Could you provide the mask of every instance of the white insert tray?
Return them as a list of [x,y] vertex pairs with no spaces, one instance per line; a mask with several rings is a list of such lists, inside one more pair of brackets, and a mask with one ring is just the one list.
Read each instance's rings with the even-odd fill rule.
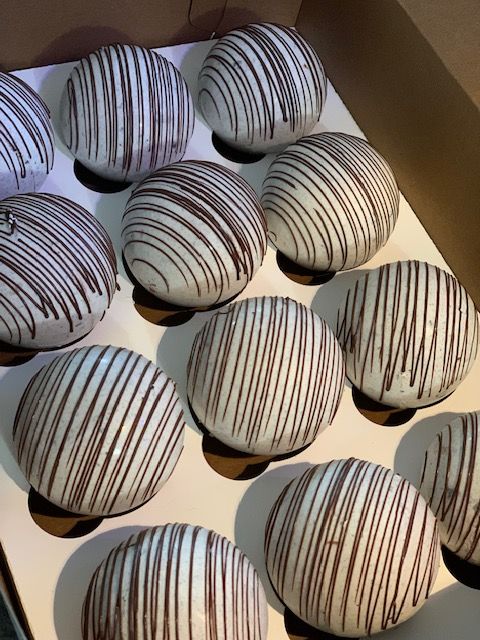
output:
[[[352,401],[350,384],[346,385],[340,408],[333,424],[306,451],[292,459],[273,464],[259,477],[250,481],[225,480],[207,465],[202,453],[202,439],[191,418],[185,402],[185,366],[194,335],[211,314],[198,314],[185,325],[166,329],[146,322],[133,308],[130,285],[121,262],[120,218],[131,189],[114,195],[102,195],[84,188],[73,175],[73,159],[57,136],[55,167],[41,190],[67,196],[95,214],[109,232],[117,251],[120,289],[103,321],[79,344],[110,344],[128,347],[153,360],[176,381],[184,402],[187,420],[185,447],[178,465],[165,487],[147,505],[127,515],[103,521],[99,528],[83,538],[60,539],[43,532],[33,521],[27,508],[28,486],[12,454],[12,425],[18,401],[29,379],[39,368],[57,356],[59,352],[41,354],[22,366],[0,369],[0,537],[35,640],[81,640],[80,619],[82,602],[92,573],[111,548],[142,527],[177,521],[203,525],[224,535],[241,547],[258,569],[270,603],[268,640],[287,640],[281,606],[269,586],[263,559],[263,531],[269,508],[287,482],[311,464],[352,456],[383,464],[416,482],[420,472],[425,448],[437,432],[456,414],[479,409],[480,358],[462,386],[440,405],[419,411],[409,423],[398,427],[381,427],[360,416]],[[344,291],[364,269],[395,260],[413,258],[428,261],[448,270],[446,263],[403,197],[398,224],[387,246],[360,269],[340,274],[323,286],[308,287],[293,283],[277,268],[274,249],[269,248],[263,266],[240,297],[262,295],[289,296],[311,307],[333,325]],[[416,616],[399,627],[377,636],[379,640],[470,640],[479,636],[480,616],[479,593],[456,582],[442,564],[431,598]],[[184,159],[206,159],[225,164],[248,180],[258,191],[273,155],[251,165],[239,165],[224,160],[212,147],[210,131],[197,113],[196,128]],[[48,102],[55,123],[61,91],[73,64],[64,64],[17,72]],[[195,97],[198,70],[212,42],[160,48],[159,52],[181,69]],[[317,131],[342,131],[363,136],[330,83],[327,103]]]

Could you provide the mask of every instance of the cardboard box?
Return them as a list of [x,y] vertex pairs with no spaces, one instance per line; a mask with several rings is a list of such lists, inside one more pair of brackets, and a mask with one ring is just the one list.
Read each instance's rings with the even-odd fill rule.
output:
[[[480,57],[480,7],[476,1],[458,0],[453,4],[444,0],[264,0],[226,0],[178,0],[174,1],[142,0],[142,10],[128,0],[100,3],[90,0],[81,3],[68,0],[25,1],[20,12],[17,1],[3,0],[0,19],[0,68],[12,70],[73,60],[103,44],[117,41],[156,46],[208,39],[214,33],[220,34],[249,21],[273,21],[296,26],[317,48],[333,83],[365,134],[392,164],[403,192],[438,249],[430,242],[407,205],[403,203],[404,226],[396,232],[391,253],[379,255],[378,263],[407,256],[424,258],[445,267],[437,249],[467,288],[480,308],[480,283],[477,277],[480,260],[479,216],[480,212],[480,81],[476,62]],[[8,561],[2,562],[6,582],[0,588],[12,606],[26,637],[33,637],[13,582],[9,577]],[[462,395],[448,402],[448,411],[478,410],[472,379]],[[363,423],[365,443],[353,436],[351,454],[368,457],[372,437],[385,437],[369,425]],[[335,103],[335,117],[322,117],[321,126],[348,130],[352,125],[341,103]],[[172,495],[181,496],[189,475],[189,458],[185,456],[172,483]],[[155,360],[154,342],[159,338],[148,330],[145,344],[129,345]],[[327,437],[318,449],[320,456],[334,455],[336,444]],[[410,628],[421,635],[429,619],[421,612]],[[108,332],[98,329],[86,340],[89,344],[108,340]],[[156,504],[168,508],[173,500],[161,493]],[[312,294],[298,288],[295,297],[307,303]],[[234,507],[242,500],[238,482],[232,493]],[[135,515],[121,519],[117,526],[138,524]],[[46,552],[54,540],[41,540],[38,553]],[[283,279],[272,290],[283,296],[286,289]],[[205,515],[205,525],[221,530],[221,522],[217,524]],[[212,492],[224,485],[207,476]],[[263,290],[249,287],[244,295],[260,295]],[[449,597],[451,602],[467,601],[463,590],[460,596]],[[202,514],[192,511],[192,520],[202,523]],[[192,447],[197,445],[194,432],[188,434]],[[342,418],[347,421],[351,407],[346,407]],[[307,462],[308,454],[292,462]],[[445,635],[468,640],[469,635]],[[275,272],[271,258],[266,267]],[[123,317],[120,300],[117,317]],[[149,524],[150,515],[140,522]],[[202,454],[195,450],[192,460]],[[407,432],[397,432],[397,440]],[[89,209],[88,196],[82,194]]]

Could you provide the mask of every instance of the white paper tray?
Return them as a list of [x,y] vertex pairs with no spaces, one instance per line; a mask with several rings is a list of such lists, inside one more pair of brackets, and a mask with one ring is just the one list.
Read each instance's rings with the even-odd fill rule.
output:
[[[263,475],[251,481],[226,480],[210,468],[202,455],[202,439],[185,407],[188,422],[184,452],[169,482],[147,505],[125,516],[104,520],[97,530],[83,538],[61,539],[50,536],[35,525],[27,508],[28,486],[12,456],[11,433],[16,406],[29,378],[42,366],[60,353],[41,354],[22,366],[0,369],[0,535],[24,609],[36,640],[81,640],[80,623],[81,606],[92,572],[112,547],[142,527],[176,521],[202,525],[222,533],[244,550],[260,572],[270,603],[268,640],[286,640],[281,606],[270,589],[263,562],[263,529],[270,506],[287,482],[311,464],[355,455],[390,467],[416,482],[423,459],[423,452],[433,437],[455,414],[479,409],[480,358],[461,388],[439,406],[420,411],[408,424],[398,427],[381,427],[360,416],[352,401],[350,385],[346,385],[341,405],[334,422],[311,447],[293,459],[271,465]],[[101,195],[84,188],[73,175],[73,160],[57,136],[55,167],[43,187],[43,191],[65,195],[95,214],[110,234],[117,251],[120,289],[104,319],[81,344],[110,344],[128,347],[158,363],[178,384],[179,391],[185,401],[185,367],[193,337],[211,314],[198,314],[184,326],[165,329],[148,323],[137,314],[131,301],[132,284],[128,283],[120,257],[120,218],[130,190],[115,195]],[[417,258],[449,269],[406,201],[402,198],[398,224],[386,247],[361,269],[337,275],[332,281],[318,288],[293,284],[276,266],[274,249],[269,248],[263,266],[241,296],[280,295],[300,300],[332,323],[344,292],[362,270],[398,259]],[[442,564],[431,599],[415,617],[398,628],[378,635],[378,640],[471,640],[477,637],[480,624],[479,593],[456,582]],[[224,160],[211,145],[211,133],[197,114],[196,128],[184,159],[208,159],[227,165],[245,178],[258,190],[273,155],[253,165],[238,165]],[[17,72],[44,97],[56,121],[60,94],[73,63]],[[195,97],[197,74],[211,42],[163,48],[159,51],[181,69]],[[328,98],[318,131],[331,130],[363,135],[330,84]]]

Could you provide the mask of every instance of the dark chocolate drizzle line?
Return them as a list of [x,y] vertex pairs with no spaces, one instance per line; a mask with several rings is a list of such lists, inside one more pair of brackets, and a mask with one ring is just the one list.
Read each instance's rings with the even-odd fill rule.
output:
[[[211,102],[219,115],[226,109],[231,129],[235,132],[235,141],[239,135],[239,122],[246,122],[246,135],[250,145],[257,140],[274,140],[276,121],[282,121],[289,124],[290,131],[298,133],[298,138],[306,134],[312,112],[319,119],[326,96],[326,76],[319,58],[313,49],[295,30],[279,25],[265,23],[248,25],[230,32],[213,47],[203,64],[199,79],[199,104]],[[299,51],[298,57],[283,54],[297,47]]]
[[125,180],[133,173],[149,173],[157,168],[178,160],[183,157],[194,126],[194,105],[186,83],[176,68],[166,59],[152,51],[136,46],[116,44],[101,48],[80,61],[71,73],[66,89],[69,105],[69,126],[64,135],[66,144],[73,154],[81,158],[84,153],[93,164],[105,153],[108,167],[120,169]]
[[70,512],[101,515],[125,511],[148,501],[169,477],[181,451],[184,425],[182,409],[173,384],[155,365],[142,356],[124,348],[92,346],[71,351],[53,361],[34,376],[23,395],[15,418],[14,437],[19,463],[27,478],[41,495]]
[[[326,324],[308,308],[290,299],[261,297],[248,299],[235,303],[213,316],[196,336],[187,368],[189,399],[198,419],[218,437],[224,431],[234,438],[247,444],[250,450],[259,441],[264,443],[267,433],[271,451],[294,451],[313,441],[322,425],[329,424],[337,411],[344,384],[344,365],[340,347]],[[223,425],[219,432],[215,425]]]
[[10,344],[21,344],[25,338],[35,339],[38,321],[49,320],[53,323],[59,320],[67,320],[69,333],[74,333],[77,323],[92,312],[91,303],[98,296],[105,296],[105,309],[109,306],[116,288],[116,258],[110,238],[97,220],[83,208],[64,197],[46,194],[16,195],[0,202],[0,213],[5,210],[16,218],[16,233],[11,236],[9,231],[0,224],[0,332]]
[[420,490],[427,500],[439,522],[442,541],[451,551],[467,561],[474,560],[476,564],[480,564],[480,494],[478,490],[480,479],[480,432],[479,413],[470,413],[456,419],[437,435],[435,446],[430,446],[426,454]]
[[[131,265],[135,272],[135,263],[143,262],[154,272],[168,292],[180,279],[201,302],[203,294],[216,294],[213,303],[225,298],[225,294],[240,280],[246,284],[253,276],[263,260],[267,245],[265,216],[256,195],[242,178],[225,167],[204,161],[186,161],[163,168],[142,182],[135,190],[127,204],[122,223],[123,248],[127,255],[135,255]],[[175,265],[179,271],[174,282],[169,282],[161,268],[161,263],[167,261]],[[142,258],[143,246],[154,252],[155,260]],[[195,245],[189,238],[195,236]]]
[[[263,186],[262,203],[271,224],[279,225],[288,241],[284,237],[284,242],[295,249],[294,262],[301,256],[301,263],[312,268],[320,266],[325,271],[351,268],[367,261],[385,244],[392,232],[398,216],[399,202],[399,192],[393,173],[383,158],[364,140],[344,133],[323,133],[305,137],[279,155],[270,168]],[[307,208],[300,197],[303,191],[314,204]]]
[[[302,619],[314,626],[351,634],[368,635],[388,628],[406,619],[410,610],[428,597],[437,573],[440,551],[437,525],[426,503],[412,485],[386,468],[364,461],[348,459],[313,467],[286,487],[275,503],[267,521],[265,545],[267,566],[270,578],[281,599]],[[355,628],[346,619],[356,612]],[[341,580],[338,573],[346,569],[345,577]]]
[[[361,391],[367,382],[373,384],[373,376],[377,377],[376,369],[380,368],[380,380],[375,383],[378,389],[376,400],[383,402],[386,393],[395,387],[397,377],[406,376],[409,387],[415,390],[416,398],[427,404],[449,394],[467,374],[474,362],[478,348],[478,321],[473,301],[458,280],[438,267],[416,261],[405,261],[384,265],[361,278],[348,292],[345,303],[337,317],[337,335],[346,353],[347,375]],[[366,306],[371,309],[366,319]],[[439,371],[440,379],[434,380]]]
[[134,535],[113,550],[92,577],[84,603],[82,619],[82,632],[84,640],[104,640],[108,638],[121,638],[176,640],[264,640],[266,631],[266,598],[256,570],[243,553],[223,536],[197,526],[182,524],[168,524],[164,526],[151,528]]
[[23,81],[12,75],[0,72],[0,158],[5,164],[8,170],[14,174],[17,188],[21,190],[21,182],[27,175],[27,163],[36,155],[44,168],[45,176],[49,173],[53,167],[54,153],[54,137],[48,108],[38,94],[34,91]]

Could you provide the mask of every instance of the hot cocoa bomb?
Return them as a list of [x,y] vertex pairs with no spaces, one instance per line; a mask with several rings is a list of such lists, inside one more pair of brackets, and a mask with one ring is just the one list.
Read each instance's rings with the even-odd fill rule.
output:
[[122,221],[123,252],[128,265],[136,279],[149,293],[166,302],[184,307],[209,306],[227,301],[244,289],[261,265],[267,248],[266,223],[264,214],[257,196],[245,180],[229,169],[212,162],[191,160],[180,162],[159,170],[138,185],[128,202]]
[[19,348],[42,349],[60,347],[76,341],[85,336],[102,319],[112,300],[116,287],[116,260],[113,245],[107,233],[94,216],[77,204],[62,196],[47,194],[25,194],[10,197],[0,202],[0,341]]
[[178,70],[166,59],[152,51],[138,46],[115,44],[99,49],[80,61],[70,74],[61,99],[61,129],[64,142],[78,161],[95,174],[108,180],[123,182],[139,181],[158,168],[179,160],[183,157],[194,127],[194,108],[193,101],[185,81]]
[[318,272],[332,272],[354,268],[370,260],[385,244],[393,231],[399,212],[399,192],[393,172],[382,156],[363,139],[343,133],[330,132],[307,136],[291,145],[276,158],[269,169],[263,185],[261,202],[266,214],[270,239],[279,251],[301,267]]
[[121,638],[125,640],[163,640],[170,638],[177,640],[267,640],[267,603],[264,591],[256,570],[245,555],[223,536],[202,527],[185,524],[167,524],[147,529],[134,535],[113,550],[97,569],[91,580],[84,604],[82,629],[84,640],[97,640],[101,638]]
[[318,122],[326,99],[326,77],[321,61],[313,48],[296,30],[275,24],[257,23],[235,29],[219,39],[210,51],[200,71],[198,100],[201,111],[209,126],[222,141],[231,147],[250,154],[274,152],[308,134]]
[[39,95],[25,82],[11,74],[0,72],[0,200],[16,194],[38,191],[53,167],[54,157],[54,135],[47,106]]
[[266,528],[265,549],[267,570],[273,586],[280,598],[296,616],[310,625],[325,632],[346,637],[369,636],[400,624],[418,611],[428,597],[438,572],[440,551],[438,528],[435,518],[422,496],[409,482],[385,467],[370,462],[352,459],[337,460],[314,466],[288,484],[276,501],[270,513]]
[[423,262],[410,260],[387,264],[366,273],[350,288],[338,315],[337,335],[345,353],[347,377],[367,397],[384,405],[401,408],[415,408],[433,404],[451,394],[467,375],[474,363],[478,348],[479,329],[476,309],[473,301],[465,289],[455,277],[436,266]]
[[276,297],[259,297],[238,301],[216,313],[204,326],[195,338],[188,364],[187,392],[193,413],[209,433],[229,447],[246,453],[273,456],[294,452],[313,442],[320,432],[332,422],[339,405],[344,386],[344,362],[340,347],[333,332],[322,319],[305,306],[291,299]]
[[125,348],[109,346],[89,346],[67,352],[44,367],[32,378],[21,399],[15,418],[13,438],[19,464],[28,482],[41,496],[60,508],[73,513],[94,516],[110,516],[134,509],[153,497],[171,475],[183,448],[184,421],[181,405],[173,382],[151,362],[141,355]]

